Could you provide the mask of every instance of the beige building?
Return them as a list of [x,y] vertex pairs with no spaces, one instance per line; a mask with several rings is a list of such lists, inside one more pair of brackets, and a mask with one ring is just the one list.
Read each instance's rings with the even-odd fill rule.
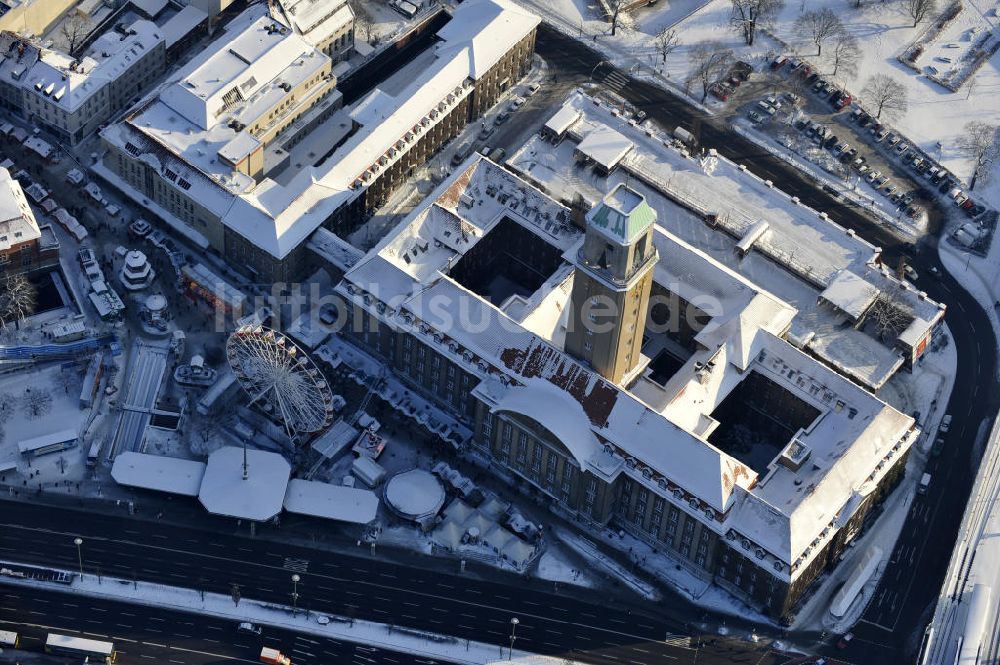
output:
[[290,281],[307,270],[306,241],[321,226],[345,235],[366,220],[413,171],[497,101],[530,67],[538,18],[505,0],[469,0],[458,7],[453,17],[438,33],[439,40],[420,72],[397,91],[374,90],[348,111],[337,112],[341,99],[330,71],[331,57],[259,7],[246,11],[232,28],[153,99],[101,133],[108,151],[94,170],[198,244],[218,252],[262,281]]
[[[919,434],[912,420],[784,340],[798,311],[650,222],[641,195],[631,189],[612,190],[594,209],[584,233],[572,222],[570,210],[491,161],[478,156],[444,182],[379,246],[353,263],[336,289],[348,304],[345,336],[387,364],[406,385],[469,424],[475,433],[467,448],[482,465],[588,530],[623,529],[697,576],[712,581],[774,617],[790,614],[825,567],[834,565],[864,519],[901,478],[908,452]],[[646,318],[641,352],[655,360],[645,368],[624,370],[625,381],[610,381],[568,350],[578,279],[594,279],[579,257],[600,265],[600,253],[592,253],[598,239],[612,245],[606,263],[615,266],[614,254],[629,251],[623,265],[650,279],[657,301]],[[656,310],[666,305],[682,320],[676,325],[664,325]],[[719,300],[714,312],[692,305],[708,294]],[[663,363],[664,353],[677,354],[676,362]],[[637,252],[643,238],[652,245]]]
[[110,30],[95,40],[83,57],[77,59],[63,53],[43,48],[12,33],[3,33],[0,38],[0,98],[3,104],[30,123],[43,125],[67,143],[76,144],[94,132],[114,115],[138,99],[140,94],[159,80],[165,71],[166,57],[165,40],[158,27],[150,21],[140,20],[131,25],[124,33]]
[[0,31],[9,31],[25,35],[43,35],[68,11],[80,0],[0,0]]
[[331,57],[336,63],[349,57],[354,45],[354,14],[347,0],[277,0],[276,7],[283,21],[317,48]]

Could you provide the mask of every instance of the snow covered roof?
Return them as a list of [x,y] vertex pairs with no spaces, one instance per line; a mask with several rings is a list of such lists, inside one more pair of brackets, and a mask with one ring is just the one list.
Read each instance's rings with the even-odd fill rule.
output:
[[451,19],[437,34],[448,46],[457,45],[468,46],[472,60],[470,74],[475,79],[479,79],[514,45],[536,28],[540,22],[539,17],[509,0],[467,0],[455,9]]
[[[538,18],[505,0],[476,0],[462,3],[439,33],[444,43],[438,44],[434,61],[397,96],[377,89],[361,102],[353,118],[362,125],[321,167],[306,167],[283,185],[267,177],[258,183],[241,173],[232,172],[214,156],[236,136],[233,128],[213,122],[224,105],[223,97],[232,94],[246,98],[285,69],[299,61],[321,57],[309,43],[281,24],[284,33],[270,29],[275,20],[259,16],[245,30],[229,29],[226,37],[182,70],[178,80],[127,122],[205,176],[207,184],[188,177],[188,189],[199,186],[195,199],[208,198],[208,207],[221,216],[225,225],[276,258],[284,258],[340,208],[358,197],[375,177],[403,157],[415,141],[441,121],[473,91],[472,83],[538,24]],[[134,154],[148,153],[157,160],[163,159],[154,146],[138,145],[127,132],[122,135],[106,130],[101,135],[125,149],[131,140]],[[254,17],[252,8],[234,21],[248,21],[244,16]],[[210,189],[222,190],[226,195],[212,194]],[[302,57],[304,47],[314,51]]]
[[330,36],[341,30],[354,20],[354,14],[347,0],[277,0],[277,4],[292,27],[312,44],[318,46],[328,40]]
[[194,5],[188,4],[163,24],[162,28],[167,48],[169,49],[186,36],[193,30],[208,18],[207,13]]
[[390,507],[402,516],[415,521],[419,521],[438,512],[443,505],[446,498],[444,488],[438,479],[429,472],[421,469],[413,469],[396,475],[385,484],[385,500]]
[[12,178],[8,170],[0,167],[0,250],[6,250],[15,245],[41,238],[41,232],[19,182]]
[[250,98],[282,73],[304,58],[321,57],[312,46],[284,25],[267,16],[261,16],[243,30],[228,30],[222,38],[213,42],[205,52],[185,67],[179,79],[160,93],[161,100],[182,116],[203,130],[207,130],[214,125],[218,116],[228,107]]
[[112,470],[112,477],[118,484],[186,496],[198,496],[206,466],[205,462],[127,451],[116,456]]
[[546,122],[545,127],[555,135],[561,135],[579,119],[581,115],[580,111],[568,106],[561,106],[557,112]]
[[[761,179],[716,154],[700,159],[675,146],[672,136],[622,118],[616,110],[577,91],[560,108],[580,115],[567,132],[567,139],[555,146],[535,135],[505,163],[559,200],[570,203],[577,195],[595,205],[608,190],[623,182],[643,195],[657,214],[657,224],[722,264],[743,275],[798,310],[787,336],[791,341],[874,391],[881,387],[904,364],[906,352],[918,352],[943,314],[941,306],[878,263],[879,249]],[[895,339],[883,338],[845,324],[846,314],[836,307],[820,306],[822,293],[846,269],[881,292],[894,294],[914,316],[912,324]],[[610,176],[593,169],[578,168],[575,144],[596,124],[614,127],[638,146]],[[674,270],[662,260],[655,270],[661,285],[676,280],[693,297],[699,294],[673,273],[684,273],[688,268]],[[730,311],[723,289],[715,288],[712,295]],[[844,284],[839,284],[829,294],[835,294]]]
[[[610,480],[622,472],[687,511],[708,515],[707,524],[721,534],[738,534],[780,564],[775,570],[791,576],[790,566],[812,554],[829,521],[841,517],[855,493],[868,491],[912,443],[913,420],[783,340],[796,316],[796,308],[658,226],[652,235],[660,256],[653,282],[706,309],[711,319],[696,335],[697,351],[663,386],[642,375],[630,389],[614,385],[489,302],[464,288],[449,275],[451,268],[503,218],[512,219],[569,254],[584,240],[576,228],[561,226],[565,209],[533,186],[478,155],[449,177],[381,242],[347,272],[337,291],[351,302],[432,346],[482,379],[472,393],[494,412],[508,410],[534,419],[561,441],[583,468]],[[742,382],[757,372],[813,407],[819,415],[792,437],[761,473],[710,442],[719,423],[711,414]],[[809,460],[795,468],[784,459]],[[566,283],[562,276],[550,288]]]
[[840,271],[821,294],[821,298],[842,311],[856,321],[864,314],[878,296],[879,290],[850,270],[845,269]]
[[618,165],[625,156],[634,149],[634,144],[619,132],[605,125],[597,125],[585,133],[577,145],[577,149],[579,153],[595,162],[608,172]]
[[78,60],[64,53],[41,49],[39,58],[21,80],[22,88],[57,104],[72,114],[88,99],[113,80],[117,78],[164,41],[161,31],[153,22],[138,19],[129,27],[124,35],[112,30],[105,32],[91,46],[85,56]]
[[291,470],[289,463],[280,454],[252,449],[246,449],[247,472],[244,478],[244,448],[227,446],[214,452],[209,456],[199,494],[200,501],[209,513],[256,521],[266,521],[279,513],[282,508]]
[[549,382],[539,378],[527,379],[523,384],[509,387],[493,408],[496,412],[508,411],[529,417],[551,432],[557,439],[565,444],[581,468],[585,468],[592,457],[602,451],[600,443],[588,425],[588,419],[580,404],[567,393]]
[[379,501],[373,491],[293,478],[289,483],[287,492],[284,499],[284,509],[290,512],[357,524],[367,524],[376,518]]

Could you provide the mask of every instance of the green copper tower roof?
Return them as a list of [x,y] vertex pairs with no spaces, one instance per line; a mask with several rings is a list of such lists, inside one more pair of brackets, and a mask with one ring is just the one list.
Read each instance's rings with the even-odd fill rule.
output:
[[628,245],[644,233],[656,222],[657,214],[647,203],[641,194],[623,184],[618,184],[612,191],[605,195],[601,202],[590,211],[587,216],[588,224],[601,232],[610,239],[622,245]]

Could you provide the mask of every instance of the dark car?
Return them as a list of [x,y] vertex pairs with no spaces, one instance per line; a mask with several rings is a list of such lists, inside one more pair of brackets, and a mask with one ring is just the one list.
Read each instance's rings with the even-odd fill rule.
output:
[[858,123],[860,127],[867,127],[872,120],[871,116],[866,114],[862,114],[859,119]]
[[832,135],[826,139],[823,143],[823,147],[829,149],[835,145],[840,141],[836,135]]

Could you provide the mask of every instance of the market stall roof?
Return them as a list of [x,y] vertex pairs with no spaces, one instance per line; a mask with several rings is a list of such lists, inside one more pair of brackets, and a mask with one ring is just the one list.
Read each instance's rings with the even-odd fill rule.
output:
[[152,490],[187,496],[198,496],[206,466],[204,462],[129,451],[119,454],[115,459],[112,471],[112,477],[118,484]]
[[290,512],[357,524],[367,524],[376,518],[379,502],[378,498],[373,491],[320,482],[297,479],[293,479],[289,483],[283,507]]
[[246,473],[244,473],[244,449],[228,445],[216,451],[209,456],[199,495],[200,501],[209,512],[241,519],[264,521],[272,518],[281,511],[287,488],[291,469],[287,461],[279,454],[257,450],[246,449]]

